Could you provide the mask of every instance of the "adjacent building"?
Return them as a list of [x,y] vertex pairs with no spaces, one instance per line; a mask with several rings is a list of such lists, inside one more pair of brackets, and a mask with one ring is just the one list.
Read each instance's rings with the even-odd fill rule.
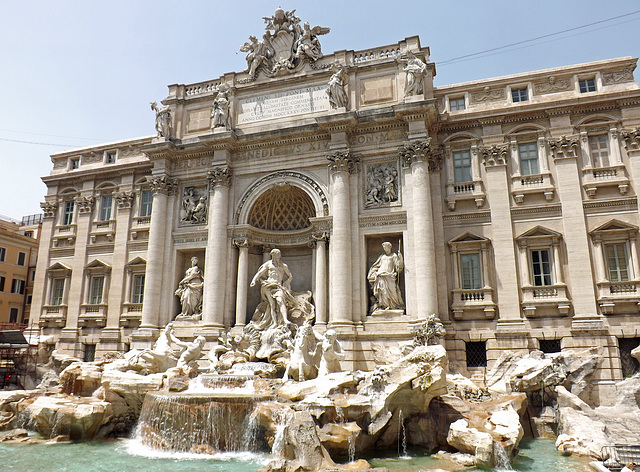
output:
[[[296,16],[278,9],[261,37],[246,42],[247,69],[197,84],[171,85],[161,106],[154,105],[158,135],[54,154],[52,172],[43,179],[47,186],[32,315],[41,333],[60,350],[89,359],[106,351],[150,347],[162,327],[182,311],[175,291],[195,256],[205,279],[200,312],[175,319],[180,337],[206,336],[210,348],[223,331],[240,332],[260,302],[260,290],[249,282],[274,247],[279,249],[293,276],[292,290],[310,292],[318,331],[333,327],[346,348],[349,368],[370,368],[400,341],[411,339],[411,328],[434,312],[444,322],[451,369],[478,376],[505,351],[597,349],[604,357],[595,379],[596,395],[606,395],[615,382],[638,367],[628,353],[640,343],[637,325],[640,296],[640,260],[638,256],[638,190],[640,186],[640,89],[632,76],[638,60],[628,57],[435,87],[436,66],[417,36],[383,47],[323,55],[319,45],[328,28],[304,28]],[[403,263],[395,275],[402,304],[386,306],[368,274],[383,250],[382,242],[391,242],[391,254],[401,253]]]

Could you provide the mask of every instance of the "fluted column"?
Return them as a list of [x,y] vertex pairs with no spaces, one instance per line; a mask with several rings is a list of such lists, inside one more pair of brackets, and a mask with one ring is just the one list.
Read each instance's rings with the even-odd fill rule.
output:
[[238,257],[237,280],[236,298],[235,323],[236,326],[244,326],[246,322],[247,296],[248,290],[248,258],[249,244],[247,240],[240,240],[233,243],[238,249],[239,252]]
[[208,215],[208,237],[204,275],[205,281],[203,307],[203,318],[205,326],[219,328],[224,327],[225,288],[227,284],[227,254],[229,248],[227,234],[229,191],[231,183],[231,170],[226,166],[220,166],[208,172],[208,178],[210,182],[210,203]]
[[430,172],[439,171],[442,163],[441,156],[432,152],[430,144],[431,138],[407,142],[397,150],[405,164],[410,166],[412,179],[412,204],[414,261],[415,273],[417,318],[424,319],[430,314],[437,313],[438,308],[437,293],[435,239],[433,221],[433,210],[431,201]]
[[315,233],[313,237],[315,241],[315,292],[314,296],[316,316],[316,324],[325,325],[327,322],[327,313],[326,309],[327,295],[327,276],[326,253],[326,242],[328,238],[328,233]]
[[173,193],[176,187],[177,180],[170,178],[166,175],[158,175],[151,178],[152,189],[154,194],[150,225],[147,255],[147,263],[145,279],[144,300],[142,312],[142,320],[140,328],[153,328],[158,327],[160,320],[160,307],[163,285],[163,275],[165,271],[164,262],[165,245],[167,233],[167,211],[169,195]]
[[334,152],[326,157],[330,162],[329,167],[331,174],[331,189],[333,212],[333,231],[330,248],[330,264],[331,292],[330,323],[337,325],[349,325],[353,324],[352,307],[352,275],[351,252],[351,220],[350,173],[354,171],[358,159],[350,155],[348,150]]

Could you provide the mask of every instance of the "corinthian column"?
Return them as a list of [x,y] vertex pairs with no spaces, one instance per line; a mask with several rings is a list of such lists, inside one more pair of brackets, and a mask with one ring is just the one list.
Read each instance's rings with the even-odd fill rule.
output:
[[177,180],[164,175],[151,177],[153,196],[153,203],[150,224],[144,294],[144,300],[142,312],[142,320],[140,328],[154,328],[159,326],[160,320],[160,308],[163,286],[163,275],[166,271],[164,265],[164,259],[167,230],[167,222],[166,218],[169,194],[173,193],[176,187]]
[[435,241],[429,172],[440,171],[441,161],[441,156],[432,152],[430,144],[431,138],[407,142],[397,149],[405,164],[410,166],[412,179],[412,206],[414,257],[417,317],[424,320],[429,314],[436,313],[438,308],[437,295],[436,264]]
[[231,170],[226,166],[220,166],[208,172],[208,178],[210,182],[210,201],[208,213],[208,236],[204,274],[205,281],[203,305],[203,318],[205,327],[223,328],[224,324],[225,290],[227,283],[227,255],[229,247],[227,235],[229,188],[231,184]]
[[351,214],[350,207],[351,203],[350,190],[350,173],[354,171],[358,158],[349,155],[349,150],[335,152],[327,156],[332,179],[331,184],[331,189],[333,212],[333,230],[330,247],[330,273],[331,285],[330,308],[330,324],[337,325],[349,325],[353,324],[352,313],[352,295],[351,232]]

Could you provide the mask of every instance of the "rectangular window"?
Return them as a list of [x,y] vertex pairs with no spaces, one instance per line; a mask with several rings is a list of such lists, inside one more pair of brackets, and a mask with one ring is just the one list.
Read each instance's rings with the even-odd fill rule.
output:
[[579,80],[579,85],[580,93],[583,93],[592,92],[596,91],[596,87],[595,78],[588,78],[590,79],[585,79]]
[[100,217],[100,221],[107,221],[111,218],[111,214],[112,206],[113,199],[111,195],[107,195],[102,197],[101,204]]
[[540,350],[544,353],[554,353],[561,352],[561,339],[550,340],[546,340],[540,339],[539,342]]
[[589,136],[589,144],[590,154],[594,167],[609,167],[609,160],[608,135],[597,135],[595,136]]
[[84,362],[91,362],[95,361],[96,344],[85,344],[84,347],[84,354],[83,358]]
[[72,201],[68,201],[64,202],[64,209],[62,225],[68,225],[72,224],[73,220],[74,208],[74,202]]
[[454,180],[456,183],[461,182],[467,182],[472,181],[471,162],[471,154],[469,150],[465,150],[463,151],[457,151],[453,152]]
[[0,247],[0,262],[4,262],[6,257],[6,248],[2,247]]
[[144,190],[141,195],[140,216],[143,217],[147,216],[151,216],[152,207],[153,201],[153,192],[150,190]]
[[460,254],[461,288],[465,290],[476,290],[482,288],[480,260],[480,253],[473,253],[471,254]]
[[525,86],[525,88],[512,89],[511,92],[512,96],[512,100],[514,103],[528,101],[528,90]]
[[538,154],[537,149],[537,143],[533,142],[531,143],[523,143],[518,145],[519,157],[521,171],[521,175],[525,176],[528,175],[534,175],[539,174]]
[[91,289],[90,304],[94,305],[102,303],[103,294],[104,278],[103,276],[100,276],[91,278]]
[[465,98],[463,97],[457,97],[455,98],[451,98],[449,99],[449,103],[450,111],[454,111],[465,110]]
[[466,342],[466,357],[467,367],[487,367],[486,346],[486,342],[482,341],[480,342]]
[[610,282],[619,282],[628,281],[630,277],[628,259],[627,247],[626,243],[617,243],[615,244],[607,244],[605,248],[607,267]]
[[4,291],[5,282],[5,278],[4,276],[0,276],[0,291]]
[[530,251],[531,263],[532,284],[535,286],[545,286],[552,285],[550,249],[535,249]]
[[31,305],[32,303],[32,295],[27,295],[26,301],[26,305]]
[[56,306],[63,304],[63,297],[64,291],[65,279],[54,279],[52,285],[51,305]]
[[25,281],[20,279],[14,279],[13,278],[12,283],[11,293],[15,294],[19,294],[23,295],[24,293],[25,285]]
[[80,161],[78,160],[80,159],[72,159],[71,162],[71,170],[74,170],[79,168]]
[[140,274],[138,275],[134,275],[133,280],[133,284],[132,303],[139,304],[143,303],[144,293],[145,274]]
[[116,162],[116,152],[107,152],[106,158],[106,162],[107,164],[111,164]]
[[19,312],[18,308],[11,308],[10,311],[9,323],[17,323],[18,319],[18,316]]
[[26,253],[22,252],[18,252],[17,265],[22,266],[24,266],[25,265]]

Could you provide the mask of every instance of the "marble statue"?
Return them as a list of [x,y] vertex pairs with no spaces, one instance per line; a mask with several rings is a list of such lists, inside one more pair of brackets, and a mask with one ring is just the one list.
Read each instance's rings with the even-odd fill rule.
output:
[[296,48],[296,57],[301,58],[306,57],[313,61],[320,59],[323,55],[321,51],[320,43],[316,36],[329,33],[331,28],[327,28],[318,26],[311,28],[308,22],[305,22],[302,30],[299,26],[299,23],[296,23],[298,38]]
[[249,286],[254,287],[259,281],[261,285],[261,297],[266,306],[263,306],[264,309],[262,321],[258,323],[262,329],[263,328],[289,323],[288,314],[287,302],[291,303],[293,300],[293,296],[291,292],[291,282],[293,277],[287,265],[281,259],[281,251],[278,249],[273,249],[270,253],[271,259],[261,265],[251,282]]
[[177,362],[176,367],[183,369],[193,368],[197,370],[197,360],[201,357],[202,353],[206,340],[203,336],[198,336],[194,341],[188,344],[186,348],[182,353]]
[[240,47],[240,52],[247,52],[246,58],[247,64],[247,72],[251,78],[255,78],[257,72],[259,67],[264,64],[268,64],[268,60],[273,54],[272,49],[269,44],[268,40],[269,36],[267,34],[264,41],[259,41],[256,36],[250,35],[249,37],[249,41],[244,43],[244,45]]
[[229,108],[230,103],[228,96],[231,90],[227,84],[224,83],[220,85],[218,93],[213,102],[211,117],[212,117],[212,129],[223,127],[227,130],[231,129],[230,123]]
[[345,67],[337,62],[333,64],[332,69],[333,73],[328,82],[328,86],[326,91],[332,108],[346,108],[348,105],[348,96],[345,89],[348,77]]
[[318,370],[318,377],[321,377],[330,373],[341,372],[341,368],[340,361],[346,357],[341,344],[337,339],[337,334],[334,329],[329,329],[324,333],[324,337],[318,347],[320,350],[320,360]]
[[156,112],[155,126],[157,133],[159,137],[163,137],[167,139],[171,139],[171,134],[172,122],[171,111],[168,106],[163,106],[159,108],[158,107],[156,102],[151,102],[151,109]]
[[371,308],[371,313],[378,311],[390,309],[393,310],[404,308],[404,304],[398,284],[398,276],[403,271],[404,267],[403,257],[399,249],[396,254],[391,253],[392,245],[389,241],[382,244],[384,252],[375,262],[369,270],[367,277],[371,287],[375,300],[375,302]]
[[[172,323],[168,323],[160,334],[152,349],[145,349],[139,352],[133,351],[131,356],[127,360],[127,369],[135,370],[143,374],[156,373],[164,372],[169,369],[176,366],[179,358],[186,349],[188,348],[189,344],[180,340],[175,334]],[[173,343],[177,345],[177,350],[172,347]]]
[[199,319],[202,312],[202,306],[204,279],[201,271],[198,265],[198,257],[191,257],[191,267],[186,270],[184,278],[180,282],[174,294],[180,298],[181,308],[181,313],[175,318],[180,319]]
[[428,68],[425,63],[417,57],[410,51],[409,51],[406,58],[399,58],[398,61],[407,63],[403,70],[406,72],[405,93],[405,97],[423,94],[423,80]]
[[286,380],[291,379],[301,381],[312,379],[318,377],[318,358],[321,353],[317,348],[322,339],[315,331],[309,322],[306,322],[298,328],[294,341],[293,350],[287,363],[283,379]]

